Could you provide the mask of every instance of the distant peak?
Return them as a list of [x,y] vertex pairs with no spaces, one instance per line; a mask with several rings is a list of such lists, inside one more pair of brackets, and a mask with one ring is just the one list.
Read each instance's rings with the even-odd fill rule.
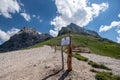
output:
[[73,23],[70,23],[68,26],[64,27],[59,31],[58,36],[65,34],[66,34],[70,31],[72,33],[85,35],[89,35],[97,37],[100,37],[97,32],[85,29],[84,28],[77,25]]
[[68,25],[75,25],[77,24],[71,23]]
[[31,33],[38,34],[37,30],[29,27],[23,27],[19,32],[18,34],[23,33]]
[[20,30],[22,31],[26,31],[24,32],[31,31],[37,31],[35,29],[27,27],[24,27]]
[[77,25],[78,24],[71,23],[67,26],[69,27],[73,27],[80,28],[84,28]]

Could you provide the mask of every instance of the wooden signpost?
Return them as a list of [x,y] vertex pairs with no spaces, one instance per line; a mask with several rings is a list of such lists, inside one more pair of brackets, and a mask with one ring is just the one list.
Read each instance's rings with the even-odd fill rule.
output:
[[70,42],[68,46],[68,52],[67,59],[67,63],[68,71],[72,71],[72,51],[71,40],[71,36],[69,34],[70,40]]
[[72,71],[72,50],[71,41],[72,37],[70,35],[70,33],[68,37],[65,37],[61,39],[61,44],[62,48],[60,49],[62,49],[61,54],[62,52],[62,69],[64,69],[64,63],[63,50],[63,46],[68,46],[68,50],[67,61],[67,69],[68,71]]

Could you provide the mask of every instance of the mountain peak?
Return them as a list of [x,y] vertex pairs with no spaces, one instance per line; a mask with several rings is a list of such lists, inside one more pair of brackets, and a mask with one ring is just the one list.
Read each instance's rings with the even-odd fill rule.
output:
[[35,29],[28,27],[24,27],[17,33],[19,34],[23,33],[27,33],[38,34],[38,31]]
[[48,34],[39,34],[37,30],[27,27],[25,27],[21,29],[18,33],[14,35],[7,41],[1,45],[0,46],[0,52],[5,52],[10,51],[17,50],[28,47],[37,43],[42,42],[44,41],[52,38],[53,37]]
[[82,27],[79,26],[73,23],[71,23],[67,26],[65,27],[61,27],[63,28],[59,31],[58,36],[63,35],[61,34],[65,34],[69,32],[78,34],[89,35],[97,37],[100,37],[97,32],[91,30],[87,30]]

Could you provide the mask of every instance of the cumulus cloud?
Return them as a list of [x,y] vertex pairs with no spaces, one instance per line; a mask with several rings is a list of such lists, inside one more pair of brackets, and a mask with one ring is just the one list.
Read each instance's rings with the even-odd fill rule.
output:
[[114,22],[110,22],[112,23],[108,26],[105,25],[105,26],[102,25],[99,30],[100,31],[98,32],[107,31],[115,27],[120,27],[120,21],[112,21]]
[[[104,32],[116,27],[116,31],[118,34],[118,36],[116,38],[118,43],[120,43],[120,21],[112,21],[110,25],[106,26],[108,25],[103,26],[105,25],[101,25],[100,30],[99,28],[99,32],[103,32],[104,30]],[[120,14],[118,14],[118,17],[120,17]]]
[[17,0],[0,0],[0,15],[2,15],[7,18],[12,18],[11,13],[16,13],[17,12],[18,14],[21,9],[20,7],[21,3],[18,3]]
[[0,40],[5,41],[9,40],[10,36],[5,32],[0,29]]
[[6,32],[0,29],[0,41],[3,42],[4,42],[10,39],[10,37],[17,33],[19,30],[20,32],[20,29],[14,28],[12,28],[12,29]]
[[119,29],[117,30],[116,30],[119,36],[117,38],[117,42],[120,43],[120,29]]
[[51,25],[54,25],[55,27],[54,31],[58,31],[56,32],[57,34],[59,30],[64,26],[66,26],[70,24],[71,23],[77,24],[78,25],[82,27],[86,26],[89,22],[93,20],[93,18],[97,17],[100,13],[101,11],[105,11],[108,7],[108,4],[107,3],[95,4],[97,3],[92,3],[91,6],[88,6],[88,1],[86,0],[55,0],[55,4],[57,8],[57,12],[59,15],[54,18],[51,22]]
[[30,15],[26,13],[21,13],[21,17],[22,15],[26,21],[30,21],[31,19]]
[[[23,17],[24,17],[25,20],[28,21],[31,19],[29,14],[28,14],[24,12],[23,12],[21,7],[24,6],[21,2],[20,4],[20,1],[14,0],[0,0],[0,15],[4,16],[6,18],[12,18],[12,14],[18,13]],[[25,12],[25,9],[24,10]]]
[[120,36],[118,37],[117,38],[117,43],[120,43]]
[[58,32],[54,30],[50,30],[50,35],[53,35],[51,36],[56,37],[58,33]]
[[120,12],[118,15],[119,19],[120,17]]
[[38,34],[43,34],[40,32],[38,32]]

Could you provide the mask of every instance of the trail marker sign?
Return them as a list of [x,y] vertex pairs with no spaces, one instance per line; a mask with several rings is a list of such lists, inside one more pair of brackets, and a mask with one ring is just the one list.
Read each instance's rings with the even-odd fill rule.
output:
[[69,37],[65,37],[61,39],[61,46],[66,46],[70,44],[70,37],[68,36]]

